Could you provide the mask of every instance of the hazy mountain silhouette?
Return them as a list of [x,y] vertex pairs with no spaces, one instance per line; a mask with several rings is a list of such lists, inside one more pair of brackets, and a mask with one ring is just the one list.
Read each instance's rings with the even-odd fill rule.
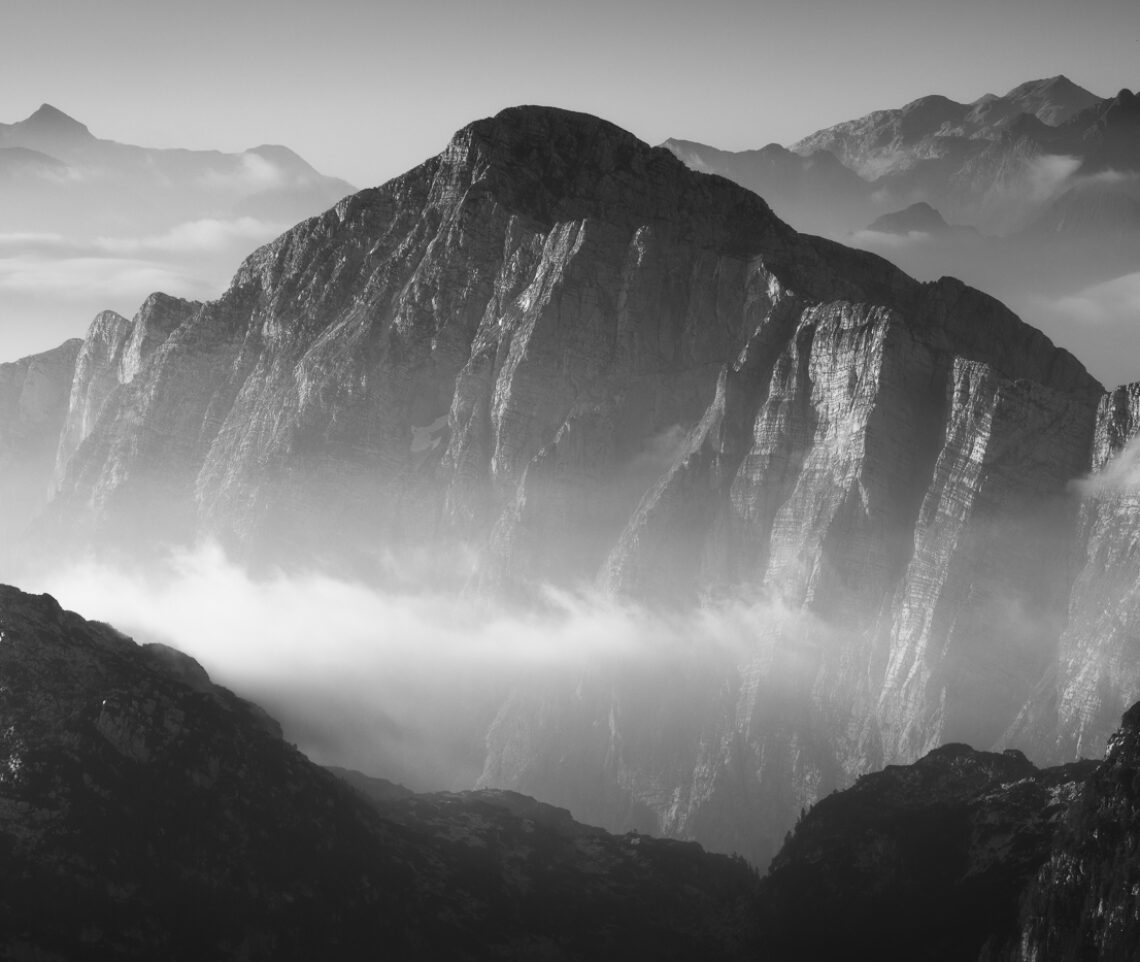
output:
[[[1104,100],[1060,76],[1021,84],[1001,96],[989,94],[965,105],[937,94],[837,124],[801,139],[790,148],[805,159],[793,192],[784,189],[748,151],[730,155],[699,144],[673,140],[666,144],[695,169],[718,173],[768,197],[791,225],[846,241],[882,255],[922,280],[955,275],[1004,301],[1062,345],[1074,350],[1103,379],[1113,383],[1134,377],[1125,347],[1135,336],[1134,290],[1140,288],[1140,243],[1131,227],[1133,209],[1140,199],[1140,99],[1127,90]],[[980,233],[869,230],[869,223],[915,204],[929,204],[951,223],[976,228]],[[853,189],[831,170],[821,177],[807,159],[833,155],[863,182]],[[785,157],[783,167],[798,169]]]
[[130,313],[141,298],[158,287],[189,296],[217,295],[242,255],[299,219],[323,210],[353,189],[347,182],[322,175],[286,147],[265,145],[240,152],[145,148],[97,138],[85,125],[46,103],[23,121],[0,125],[0,348],[8,361],[77,332],[77,322],[104,307]]

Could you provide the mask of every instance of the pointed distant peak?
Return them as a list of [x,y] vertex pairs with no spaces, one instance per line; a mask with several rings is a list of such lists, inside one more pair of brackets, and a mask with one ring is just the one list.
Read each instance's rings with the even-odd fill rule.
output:
[[1051,77],[1030,81],[1019,85],[1008,92],[1003,99],[1024,112],[1035,115],[1041,121],[1051,126],[1056,126],[1078,113],[1101,102],[1100,98],[1074,83],[1062,74]]
[[38,109],[22,122],[25,127],[43,130],[49,130],[91,136],[88,128],[84,125],[57,108],[47,103],[43,103]]
[[919,201],[903,209],[880,216],[868,226],[867,230],[878,233],[905,234],[913,232],[938,233],[948,230],[949,226],[938,210],[925,201]]

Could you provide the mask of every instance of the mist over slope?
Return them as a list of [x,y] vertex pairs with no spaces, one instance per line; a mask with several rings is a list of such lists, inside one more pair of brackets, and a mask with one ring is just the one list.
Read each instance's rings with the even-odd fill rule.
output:
[[[912,760],[946,740],[1023,745],[1042,758],[1098,748],[1135,692],[1134,612],[1109,557],[1132,558],[1131,493],[1093,493],[1082,481],[1114,460],[1137,432],[1135,391],[1108,394],[1081,364],[991,298],[949,278],[920,284],[878,257],[792,231],[756,196],[590,116],[527,106],[467,125],[440,155],[384,186],[349,197],[252,254],[217,301],[150,297],[133,319],[101,314],[78,353],[55,461],[37,470],[50,501],[16,544],[15,560],[44,586],[85,583],[69,603],[106,611],[94,585],[111,583],[138,611],[107,612],[132,630],[157,631],[165,610],[185,611],[189,650],[200,653],[212,627],[193,618],[236,583],[233,624],[218,669],[260,684],[238,652],[249,645],[300,653],[286,672],[318,690],[292,699],[297,730],[331,760],[407,765],[415,737],[432,746],[426,781],[453,770],[570,807],[576,817],[608,826],[649,828],[767,861],[800,808],[884,762]],[[170,586],[131,571],[172,547],[190,548],[212,540],[261,581],[221,563],[177,562]],[[418,694],[458,664],[475,680],[455,711],[420,711]],[[347,669],[322,677],[304,651],[309,636],[341,637]],[[1109,652],[1088,625],[1104,599],[1120,625]],[[534,641],[555,641],[548,667],[522,671]],[[485,611],[438,599],[461,590],[495,600]],[[362,706],[320,730],[336,696]],[[334,633],[303,614],[331,609],[346,615]],[[416,703],[403,716],[368,691],[371,677],[385,696]],[[98,566],[76,577],[70,561],[91,551]],[[386,640],[370,624],[407,625],[405,636]]]

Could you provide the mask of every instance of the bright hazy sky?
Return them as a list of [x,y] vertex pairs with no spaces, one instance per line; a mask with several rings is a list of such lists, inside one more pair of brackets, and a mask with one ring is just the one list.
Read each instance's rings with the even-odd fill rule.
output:
[[380,183],[441,149],[453,131],[469,121],[518,103],[544,103],[602,115],[655,144],[671,135],[735,149],[792,141],[823,126],[936,91],[963,101],[1061,72],[1102,97],[1140,84],[1140,0],[706,0],[585,0],[556,3],[546,0],[387,0],[322,0],[203,0],[175,4],[161,0],[4,0],[0,20],[0,121],[13,122],[47,101],[85,123],[97,136],[150,146],[239,149],[263,143],[287,143],[320,170],[363,186]]

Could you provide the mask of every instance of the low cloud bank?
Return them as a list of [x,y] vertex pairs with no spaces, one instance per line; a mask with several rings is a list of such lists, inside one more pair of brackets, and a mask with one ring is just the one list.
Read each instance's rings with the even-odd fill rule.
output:
[[282,723],[287,736],[318,762],[354,767],[422,790],[471,787],[483,769],[486,730],[512,689],[608,671],[637,672],[642,666],[683,679],[690,669],[721,665],[726,673],[754,655],[758,626],[781,618],[774,606],[740,604],[682,614],[662,614],[588,594],[545,591],[540,608],[524,609],[424,589],[387,591],[318,574],[254,578],[212,546],[172,556],[164,566],[142,571],[83,562],[17,581],[25,590],[46,591],[85,617],[109,622],[141,642],[160,641],[186,652],[203,664],[215,681],[264,706]]

